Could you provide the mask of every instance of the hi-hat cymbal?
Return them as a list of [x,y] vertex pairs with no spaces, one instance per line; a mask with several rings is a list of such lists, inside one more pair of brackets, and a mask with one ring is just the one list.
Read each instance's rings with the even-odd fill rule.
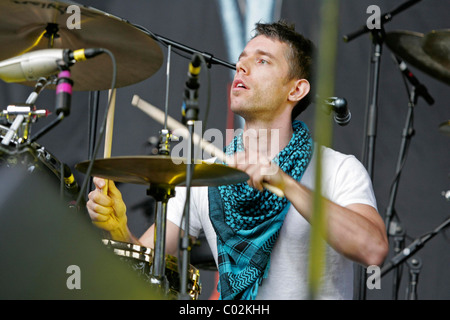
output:
[[[116,87],[122,87],[143,81],[155,73],[162,66],[163,56],[162,51],[158,44],[150,36],[126,21],[122,19],[93,8],[70,2],[63,2],[48,0],[35,0],[31,1],[0,1],[0,61],[31,51],[52,48],[57,48],[74,50],[86,48],[104,48],[109,50],[113,53],[117,63],[117,82]],[[79,62],[71,67],[71,74],[74,81],[74,90],[81,91],[90,91],[110,89],[113,69],[109,55],[103,54],[87,61]],[[76,26],[76,12],[66,9],[71,5],[76,5],[79,10],[80,24]],[[35,83],[22,82],[33,87]]]
[[[94,160],[91,175],[111,180],[118,182],[149,185],[163,185],[180,186],[185,185],[186,173],[187,166],[185,159],[166,156],[133,156],[129,157],[114,157]],[[242,171],[220,164],[212,164],[201,161],[201,163],[195,164],[193,177],[192,186],[216,186],[240,183],[248,180],[248,175]],[[89,165],[89,161],[84,161],[74,167],[85,174]]]
[[447,84],[450,84],[450,30],[443,30],[441,31],[433,31],[426,35],[417,32],[407,31],[397,31],[387,33],[385,41],[389,48],[398,56],[415,67],[435,78]]

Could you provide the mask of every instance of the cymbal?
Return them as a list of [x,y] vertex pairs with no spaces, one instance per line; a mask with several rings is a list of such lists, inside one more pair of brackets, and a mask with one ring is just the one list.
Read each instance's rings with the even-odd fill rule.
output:
[[387,33],[385,40],[387,45],[392,51],[406,62],[410,64],[431,76],[447,84],[450,84],[450,34],[446,29],[441,31],[433,31],[426,35],[417,32],[407,31],[396,31]]
[[[167,156],[126,156],[124,157],[114,157],[94,160],[91,175],[111,180],[118,182],[149,185],[153,184],[177,186],[185,186],[186,172],[187,167],[185,159]],[[195,163],[192,186],[216,186],[240,183],[248,180],[248,175],[242,171],[220,164],[212,164],[202,161],[198,161],[201,163]],[[76,164],[75,168],[85,174],[89,166],[89,160]]]
[[423,48],[426,53],[436,61],[446,68],[448,70],[450,70],[450,29],[446,30],[440,30],[431,32],[426,35],[423,44]]
[[[145,80],[155,73],[162,66],[163,56],[162,51],[158,44],[150,36],[128,22],[122,19],[93,8],[70,2],[63,2],[47,0],[34,0],[32,1],[0,1],[0,61],[32,51],[51,48],[57,48],[74,50],[86,48],[104,48],[110,50],[114,55],[117,65],[117,88],[127,86]],[[82,91],[90,91],[111,89],[112,71],[112,61],[108,55],[103,54],[91,59],[77,63],[71,67],[71,75],[74,82],[73,90]],[[76,29],[74,12],[66,9],[73,4],[80,9],[80,23]],[[23,82],[22,84],[33,86],[36,83]]]

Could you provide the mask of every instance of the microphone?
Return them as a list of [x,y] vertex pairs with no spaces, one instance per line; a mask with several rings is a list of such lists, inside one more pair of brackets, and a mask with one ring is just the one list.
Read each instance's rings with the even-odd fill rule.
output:
[[408,68],[405,62],[401,60],[401,59],[394,55],[394,58],[398,64],[400,70],[408,80],[415,88],[416,90],[424,99],[429,105],[433,105],[435,101],[434,100],[433,98],[429,93],[426,87],[422,84],[419,81],[414,75]]
[[64,168],[63,177],[65,185],[66,190],[71,194],[77,194],[79,191],[79,187],[68,165],[64,164]]
[[37,80],[42,77],[47,77],[56,74],[60,69],[61,62],[62,63],[70,66],[79,61],[83,61],[96,56],[104,52],[104,49],[94,48],[89,49],[79,49],[74,51],[67,49],[46,49],[29,52],[0,62],[0,79],[1,79],[7,82],[20,82]]
[[195,52],[189,65],[188,74],[188,78],[185,84],[184,99],[182,107],[182,123],[185,124],[187,120],[197,119],[198,94],[198,90],[200,86],[198,80],[201,69],[201,55]]
[[337,124],[341,126],[345,126],[346,125],[350,122],[351,118],[351,113],[348,108],[346,99],[344,98],[334,97],[330,97],[324,101],[327,105],[331,106],[335,114],[334,119]]
[[63,113],[64,116],[68,116],[70,113],[71,104],[72,90],[73,82],[70,78],[71,75],[69,69],[63,70],[58,74],[58,78],[56,83],[56,94],[55,109],[57,114]]

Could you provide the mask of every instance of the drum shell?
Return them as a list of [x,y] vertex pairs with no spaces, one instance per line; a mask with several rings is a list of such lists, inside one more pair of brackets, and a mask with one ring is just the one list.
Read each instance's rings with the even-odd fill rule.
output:
[[[146,282],[150,284],[152,283],[152,271],[154,255],[153,249],[138,245],[107,239],[103,239],[102,241],[105,246],[113,251],[113,252],[118,258],[126,263]],[[169,286],[168,291],[168,299],[177,299],[180,291],[180,279],[178,269],[178,259],[170,255],[166,255],[165,275],[168,281]],[[192,300],[197,300],[201,292],[200,271],[192,265],[190,265],[188,275],[188,286],[189,294]]]

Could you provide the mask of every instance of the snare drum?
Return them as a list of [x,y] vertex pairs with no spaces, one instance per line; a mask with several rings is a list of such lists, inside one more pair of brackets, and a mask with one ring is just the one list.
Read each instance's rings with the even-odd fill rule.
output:
[[[129,265],[144,281],[151,283],[153,259],[154,257],[154,253],[153,249],[129,243],[106,239],[102,239],[102,243],[108,248],[112,249],[114,254]],[[178,269],[178,259],[170,255],[166,255],[166,261],[165,272],[169,285],[169,299],[177,299],[180,291],[180,279]],[[190,266],[188,274],[188,286],[189,294],[192,300],[197,300],[201,290],[200,275],[199,270],[192,266]]]

